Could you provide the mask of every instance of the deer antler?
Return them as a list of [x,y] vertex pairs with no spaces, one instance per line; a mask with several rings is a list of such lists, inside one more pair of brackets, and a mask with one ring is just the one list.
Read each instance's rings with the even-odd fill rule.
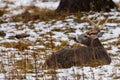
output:
[[103,28],[103,26],[104,28],[109,19],[107,17],[105,21],[101,27],[102,30]]
[[96,28],[94,29],[98,29],[98,25],[91,20],[86,16],[86,19]]
[[[108,18],[106,18],[105,22],[100,26],[98,25],[102,22],[100,20],[96,23],[95,23],[90,19],[86,16],[86,19],[95,27],[93,29],[85,33],[92,36],[91,37],[93,36],[93,38],[96,38],[96,35],[98,35],[98,37],[102,35],[99,35],[99,32],[101,34],[100,30],[102,30],[105,25],[108,21]],[[102,34],[103,34],[103,33],[102,32]]]
[[108,21],[109,19],[107,17],[104,23],[102,25],[100,29],[99,26],[99,25],[101,21],[99,20],[96,25],[96,23],[95,23],[87,17],[86,18],[95,28],[96,29],[98,30],[103,29],[103,28]]
[[99,20],[97,23],[97,25],[99,25],[101,21]]
[[86,19],[94,26],[94,30],[99,30],[103,29],[103,28],[108,21],[109,19],[107,17],[104,23],[99,27],[99,25],[101,21],[100,20],[96,23],[95,23],[90,19],[86,16]]

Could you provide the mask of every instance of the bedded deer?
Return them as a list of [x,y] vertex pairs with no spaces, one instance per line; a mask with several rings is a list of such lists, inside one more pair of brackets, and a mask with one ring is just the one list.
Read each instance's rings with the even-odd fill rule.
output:
[[[96,66],[109,64],[111,63],[111,59],[107,53],[107,52],[101,43],[99,39],[99,37],[101,37],[103,33],[102,33],[98,27],[99,24],[96,24],[93,22],[88,18],[87,18],[89,22],[95,26],[94,30],[89,31],[86,33],[78,35],[77,36],[75,39],[75,41],[79,43],[84,45],[85,46],[80,46],[76,48],[73,48],[65,47],[61,49],[55,53],[49,56],[45,62],[46,66],[49,68],[69,68],[73,66],[89,66],[94,67]],[[106,19],[106,21],[105,24],[107,21]],[[103,25],[104,27],[104,24]],[[98,29],[95,29],[96,28]]]

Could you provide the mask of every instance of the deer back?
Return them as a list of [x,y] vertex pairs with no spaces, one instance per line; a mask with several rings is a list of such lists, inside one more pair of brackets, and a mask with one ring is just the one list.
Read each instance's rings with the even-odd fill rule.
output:
[[[110,57],[108,56],[106,51],[102,45],[100,44],[102,46],[96,46],[96,45],[92,47],[93,46],[85,47],[87,46],[75,48],[64,48],[51,55],[46,61],[47,66],[53,68],[53,67],[62,68],[69,68],[73,66],[96,66],[100,65],[109,64],[111,61]],[[100,41],[98,39],[94,40],[96,41],[95,43]],[[99,45],[98,43],[97,45]]]

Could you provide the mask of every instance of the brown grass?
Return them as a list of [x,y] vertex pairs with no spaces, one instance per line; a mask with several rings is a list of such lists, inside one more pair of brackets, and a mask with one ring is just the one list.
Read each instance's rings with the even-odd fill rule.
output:
[[30,59],[26,60],[27,59],[23,59],[21,60],[17,60],[14,65],[15,67],[16,65],[17,69],[22,69],[20,70],[25,71],[25,69],[28,71],[34,69],[34,68]]
[[17,15],[12,16],[13,21],[17,22],[20,21],[26,22],[31,21],[37,20],[44,21],[48,21],[52,19],[64,19],[66,15],[67,16],[71,13],[67,13],[67,12],[63,14],[64,13],[60,14],[62,13],[56,13],[55,10],[53,10],[45,8],[39,8],[35,6],[26,6],[28,7],[24,7],[22,8],[26,10],[22,13]]
[[11,43],[7,42],[3,42],[5,43],[0,43],[0,46],[3,46],[7,48],[13,48],[18,44],[15,42],[9,42]]
[[116,80],[120,79],[120,76],[116,76],[114,77],[112,78]]
[[4,13],[5,13],[7,12],[3,9],[0,9],[0,17],[4,15]]
[[20,42],[15,43],[17,42],[8,42],[0,43],[0,46],[3,46],[7,48],[16,48],[20,51],[22,51],[29,48],[27,47],[33,45],[33,43],[29,41],[18,41]]
[[[0,8],[0,17],[1,17],[5,14],[7,13],[6,8]],[[1,18],[0,21],[0,23],[3,23],[4,22]]]

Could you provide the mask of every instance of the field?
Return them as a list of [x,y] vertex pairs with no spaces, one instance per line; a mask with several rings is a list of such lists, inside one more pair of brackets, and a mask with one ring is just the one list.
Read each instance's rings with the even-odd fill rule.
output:
[[[119,80],[120,78],[120,12],[116,10],[112,10],[111,12],[100,13],[96,12],[91,13],[82,13],[80,12],[72,14],[67,12],[63,14],[64,13],[55,13],[55,9],[56,9],[59,3],[59,1],[51,2],[45,2],[47,1],[42,2],[39,0],[24,0],[26,1],[18,0],[20,1],[14,0],[6,0],[4,1],[0,0],[0,31],[5,31],[3,32],[7,35],[4,35],[0,33],[0,80]],[[88,15],[89,18],[94,20],[96,22],[101,20],[100,27],[104,22],[107,16],[109,20],[103,29],[104,35],[100,39],[100,40],[106,49],[112,60],[111,64],[95,67],[73,67],[65,69],[48,69],[47,67],[43,67],[43,65],[46,59],[49,55],[67,45],[71,46],[72,48],[76,44],[73,39],[75,35],[83,33],[93,27],[89,22],[85,20],[85,15]]]

